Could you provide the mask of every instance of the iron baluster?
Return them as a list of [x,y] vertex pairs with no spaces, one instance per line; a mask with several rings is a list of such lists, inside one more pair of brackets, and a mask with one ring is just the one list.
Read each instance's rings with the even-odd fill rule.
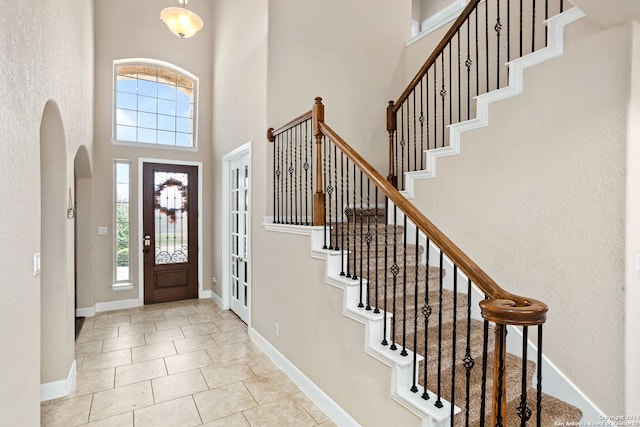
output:
[[[350,263],[351,257],[351,248],[349,235],[351,231],[349,226],[351,213],[351,209],[349,205],[349,185],[350,181],[349,176],[349,157],[346,160],[346,206],[344,212],[347,224],[346,239],[346,267],[347,269],[345,277],[350,278],[352,277],[351,272],[351,267]],[[355,223],[351,226],[354,227]],[[344,258],[344,251],[343,256]],[[355,237],[354,240],[355,243]]]
[[522,364],[522,370],[521,393],[521,400],[518,409],[517,413],[521,420],[521,427],[525,427],[527,422],[531,416],[531,411],[527,404],[527,365],[528,359],[527,355],[528,345],[528,326],[524,326],[523,329]]
[[[360,249],[360,267],[359,271],[360,275],[359,282],[359,299],[358,308],[364,308],[363,299],[363,273],[364,271],[363,266],[364,254],[363,247],[364,235],[363,212],[363,174],[360,170],[360,206],[359,210],[360,228],[359,227],[360,235],[359,239]],[[354,170],[354,177],[355,175],[355,168]]]
[[[297,225],[302,224],[298,215],[298,204],[299,192],[297,191],[298,187],[298,146],[299,142],[298,138],[294,138],[294,144],[293,169],[293,193],[294,201],[293,208],[294,206],[293,215],[295,219],[294,222]],[[296,130],[292,128],[291,132],[295,137]]]
[[369,311],[373,309],[370,304],[370,291],[372,280],[370,269],[370,262],[371,240],[372,238],[370,226],[370,181],[367,177],[367,194],[366,198],[367,210],[367,231],[365,239],[366,244],[367,248],[367,284],[366,305],[365,309]]
[[[344,238],[345,234],[345,217],[346,215],[347,224],[348,226],[348,216],[341,207],[340,212],[341,233],[340,236],[342,250],[341,255],[341,269],[340,276],[345,276],[345,251],[348,253],[348,248],[347,246],[345,250],[345,244]],[[341,206],[345,204],[344,203],[344,153],[341,151],[340,173],[341,177],[341,189],[340,193],[341,199]]]
[[[415,129],[417,128],[416,123],[416,93],[414,90],[413,95],[413,107],[412,111],[413,123],[413,137],[414,161],[414,166],[413,171],[417,171],[417,137]],[[409,130],[408,128],[408,132],[409,134]]]
[[543,325],[541,323],[538,327],[538,338],[537,361],[537,377],[536,410],[536,423],[537,427],[541,427],[542,415],[542,356],[543,352],[542,347]]
[[414,316],[413,327],[413,357],[412,384],[411,391],[415,394],[418,390],[416,382],[418,376],[417,367],[418,366],[417,357],[418,348],[417,343],[418,319],[418,301],[419,261],[419,231],[416,226],[415,250],[416,260],[415,265],[414,290],[414,297],[413,312]]
[[497,16],[496,25],[495,23],[494,29],[496,33],[496,89],[500,88],[500,38],[502,26],[500,14],[500,0],[496,0]]
[[[322,182],[330,185],[327,180],[327,150],[330,156],[330,151],[327,146],[326,137],[322,136],[323,142],[322,146],[323,156],[323,165]],[[327,240],[327,209],[326,196],[324,199],[324,205],[322,210],[323,214],[323,249],[328,249]],[[324,193],[326,193],[328,189],[324,188]],[[330,207],[330,198],[329,200],[329,209]],[[329,174],[330,177],[330,171]]]
[[489,28],[488,30],[489,22],[489,16],[488,14],[489,6],[487,2],[485,2],[485,37],[486,67],[486,88],[485,93],[490,92],[489,80],[490,82],[489,63]]
[[[480,412],[480,427],[484,427],[485,423],[486,407],[486,388],[487,374],[487,370],[488,342],[488,334],[489,324],[487,320],[484,320],[483,333],[482,373],[481,386],[481,396],[480,403],[481,401]],[[487,298],[486,294],[484,298]]]
[[[426,267],[425,290],[425,301],[422,312],[424,318],[425,328],[424,351],[424,355],[428,355],[428,342],[429,318],[432,312],[432,308],[429,304],[429,285],[430,263],[430,240],[428,236],[426,236],[425,250],[426,254],[426,262],[425,260]],[[431,398],[428,392],[428,358],[424,357],[424,368],[423,377],[424,387],[422,397],[425,401]]]
[[471,370],[473,367],[475,362],[471,354],[470,342],[471,336],[471,279],[468,279],[467,288],[467,315],[466,344],[465,355],[463,362],[466,372],[466,393],[465,400],[466,404],[465,417],[465,426],[469,427],[470,409],[470,382]]
[[374,313],[378,314],[380,313],[379,306],[379,283],[378,264],[379,252],[378,248],[379,230],[379,222],[378,193],[378,189],[379,188],[375,187],[375,214],[374,219],[375,241],[375,255],[374,259],[375,265],[375,304]]
[[496,347],[497,353],[495,356],[498,362],[494,364],[497,374],[493,376],[497,379],[497,387],[494,385],[495,394],[493,399],[495,412],[493,415],[494,423],[495,427],[504,427],[506,421],[504,417],[504,414],[506,402],[506,390],[504,389],[505,381],[505,355],[506,325],[500,324],[496,324]]
[[393,242],[393,263],[391,267],[391,272],[393,276],[392,301],[391,335],[390,333],[391,343],[390,350],[397,350],[396,341],[396,306],[397,284],[397,276],[399,272],[399,268],[397,264],[397,206],[394,204]]
[[403,279],[402,281],[403,291],[402,324],[402,350],[400,354],[403,356],[407,356],[408,354],[406,347],[406,324],[407,302],[407,235],[407,216],[403,214],[403,224],[404,228],[403,239]]
[[438,322],[438,352],[437,375],[437,399],[434,405],[439,408],[443,408],[443,404],[441,400],[441,385],[442,363],[442,310],[444,278],[444,255],[441,249],[440,251],[439,264],[439,299]]
[[337,251],[340,249],[340,245],[338,243],[339,239],[338,230],[338,224],[340,212],[338,202],[338,178],[337,173],[338,167],[337,158],[338,160],[337,151],[337,147],[334,143],[334,160],[335,164],[334,169],[334,179],[333,183],[334,187],[333,189],[335,208],[335,217],[332,222],[334,225],[335,231],[334,235],[335,243],[333,249]]
[[457,283],[458,275],[457,269],[459,268],[454,263],[453,270],[453,303],[452,326],[452,354],[451,358],[452,362],[451,375],[451,391],[450,414],[453,423],[455,404],[455,388],[456,366],[457,322],[457,303],[458,287]]
[[[357,265],[358,265],[357,258],[357,226],[356,222],[357,202],[356,200],[357,190],[356,180],[357,182],[356,166],[354,162],[353,167],[353,177],[354,181],[353,186],[353,241],[353,273],[351,277],[354,280],[358,280],[358,276]],[[362,256],[362,253],[359,255]],[[360,270],[360,274],[362,273]]]
[[277,154],[278,152],[277,147],[279,139],[280,138],[276,138],[273,142],[273,168],[274,172],[273,191],[273,201],[274,219],[273,221],[276,225],[278,222],[278,211],[277,207],[278,199],[277,184],[279,181],[279,175],[277,167]]
[[440,94],[441,98],[441,109],[442,107],[441,116],[441,136],[442,138],[441,143],[441,147],[444,147],[445,143],[445,131],[446,127],[445,118],[446,113],[445,108],[445,100],[447,93],[445,86],[446,77],[445,77],[444,54],[441,57],[441,78],[442,78]]
[[406,143],[405,139],[404,116],[404,110],[407,104],[408,103],[404,103],[401,107],[400,111],[401,115],[401,122],[400,126],[401,130],[400,149],[401,155],[400,164],[401,168],[400,170],[402,177],[401,186],[404,190],[405,186],[405,147]]
[[385,319],[383,323],[383,338],[381,344],[385,346],[388,345],[387,334],[388,305],[388,280],[387,276],[388,268],[388,228],[389,220],[388,222],[389,202],[388,198],[385,194],[385,211],[384,234],[384,293],[383,297],[384,305],[384,313]]
[[532,20],[531,18],[532,26],[532,37],[531,52],[535,52],[535,29],[536,9],[536,1],[532,0]]
[[420,126],[420,169],[424,169],[424,123],[425,119],[424,115],[423,94],[423,83],[424,79],[421,79],[420,84],[420,114],[419,118]]

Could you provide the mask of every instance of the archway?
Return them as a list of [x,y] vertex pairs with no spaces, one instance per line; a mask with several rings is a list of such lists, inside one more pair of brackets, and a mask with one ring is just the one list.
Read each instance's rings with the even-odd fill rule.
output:
[[73,316],[69,301],[73,296],[72,282],[68,265],[69,235],[67,213],[70,188],[67,184],[67,162],[65,133],[59,109],[55,102],[49,100],[44,107],[40,129],[41,231],[41,399],[47,399],[67,394],[72,378],[74,352],[73,347]]
[[76,338],[80,331],[84,317],[95,315],[95,303],[93,283],[93,260],[91,255],[92,243],[92,169],[88,151],[85,146],[81,146],[76,153],[74,160],[74,225],[74,287],[75,291],[74,308],[76,320],[75,325],[75,332]]

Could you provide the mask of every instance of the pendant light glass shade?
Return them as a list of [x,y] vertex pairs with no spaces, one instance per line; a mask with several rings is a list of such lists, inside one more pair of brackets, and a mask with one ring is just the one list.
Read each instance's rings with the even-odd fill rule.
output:
[[174,34],[181,38],[188,38],[192,36],[203,27],[203,20],[195,13],[183,7],[167,7],[161,11],[161,15],[160,17],[163,21]]

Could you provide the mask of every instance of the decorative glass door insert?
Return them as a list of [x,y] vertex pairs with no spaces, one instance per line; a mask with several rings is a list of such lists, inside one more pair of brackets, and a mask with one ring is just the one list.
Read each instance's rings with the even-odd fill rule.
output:
[[154,171],[154,184],[155,190],[154,195],[155,219],[155,264],[170,264],[188,262],[189,258],[188,234],[189,230],[188,215],[189,204],[188,203],[189,181],[187,173],[177,173]]

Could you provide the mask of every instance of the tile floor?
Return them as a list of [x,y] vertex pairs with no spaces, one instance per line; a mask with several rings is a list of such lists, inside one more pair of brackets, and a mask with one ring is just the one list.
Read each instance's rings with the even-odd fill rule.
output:
[[45,402],[41,406],[41,425],[46,426],[159,427],[170,426],[272,426],[276,427],[335,426],[249,338],[246,325],[230,311],[223,311],[211,300],[191,300],[102,313],[86,320],[76,343],[77,380],[72,393],[66,397]]

